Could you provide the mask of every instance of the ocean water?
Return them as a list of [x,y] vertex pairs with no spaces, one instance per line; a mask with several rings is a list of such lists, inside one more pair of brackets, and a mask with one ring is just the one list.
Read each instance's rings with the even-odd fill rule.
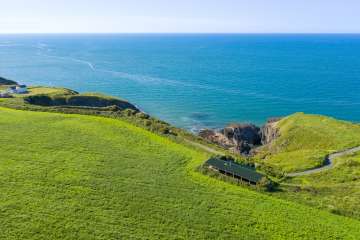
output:
[[282,116],[297,112],[323,114],[356,122],[360,122],[360,35],[199,35],[133,34],[90,35],[0,35],[0,75],[30,85],[40,85],[61,86],[84,92],[100,92],[124,98],[135,104],[148,113],[183,128],[194,130],[206,127],[217,128],[233,122],[253,122],[261,125],[268,117]]

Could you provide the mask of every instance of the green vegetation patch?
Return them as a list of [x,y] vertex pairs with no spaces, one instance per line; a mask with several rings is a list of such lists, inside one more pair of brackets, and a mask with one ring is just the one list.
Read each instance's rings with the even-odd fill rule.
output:
[[360,221],[360,207],[359,203],[360,195],[360,153],[356,153],[341,157],[335,159],[334,168],[320,173],[288,179],[284,185],[284,191],[276,193],[280,196],[316,207],[329,210],[334,213],[340,214],[359,219]]
[[297,113],[281,120],[277,125],[280,132],[280,137],[271,144],[263,149],[260,153],[258,157],[262,158],[264,163],[287,172],[295,172],[318,167],[323,165],[327,154],[353,147],[360,146],[360,125],[334,119],[329,117],[317,115],[310,115],[301,113]]
[[142,129],[118,120],[91,116],[30,112],[0,108],[0,239],[7,239],[357,239],[360,235],[360,222],[286,201],[280,200],[208,177],[193,170],[207,159],[208,155],[188,148]]
[[69,89],[64,88],[46,87],[38,86],[34,86],[32,87],[28,87],[28,93],[24,94],[14,94],[15,97],[25,97],[43,94],[44,95],[73,95],[78,93],[74,91]]
[[[13,98],[6,99],[0,98],[0,106],[13,109],[46,112],[54,112],[72,114],[78,114],[99,116],[120,119],[132,123],[132,124],[153,132],[170,137],[175,140],[194,148],[199,148],[195,146],[200,143],[200,144],[209,146],[213,149],[217,149],[218,152],[224,150],[213,144],[211,144],[192,134],[182,129],[174,127],[165,122],[150,116],[144,112],[140,112],[135,106],[130,104],[125,100],[97,93],[86,93],[80,94],[77,92],[69,89],[48,87],[29,87],[29,93],[25,94],[18,94]],[[73,104],[75,99],[76,104],[69,105],[69,98]],[[38,104],[30,104],[28,100],[32,101]],[[195,142],[195,144],[189,144],[189,142]],[[104,107],[93,107],[95,106],[106,106]],[[177,138],[173,138],[176,136],[180,136]],[[117,105],[110,105],[112,104],[119,104]]]
[[67,106],[90,107],[103,107],[116,106],[123,110],[123,109],[127,109],[138,110],[135,106],[126,101],[116,98],[98,94],[88,94],[44,94],[28,96],[24,98],[25,102],[35,105],[46,106]]

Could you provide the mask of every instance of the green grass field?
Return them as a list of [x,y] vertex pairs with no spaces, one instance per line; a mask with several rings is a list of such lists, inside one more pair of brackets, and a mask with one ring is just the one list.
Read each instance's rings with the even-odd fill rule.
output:
[[47,87],[38,86],[34,86],[32,87],[28,87],[28,91],[30,91],[26,94],[14,94],[14,96],[19,97],[23,97],[36,95],[40,94],[55,95],[59,95],[70,94],[74,93],[71,90],[63,88]]
[[335,215],[294,203],[267,196],[263,194],[213,179],[193,170],[209,156],[204,153],[193,150],[119,120],[89,116],[31,112],[0,108],[0,239],[355,239],[360,239],[360,221]]
[[[63,88],[48,87],[36,86],[30,86],[32,87],[28,87],[28,93],[24,94],[13,94],[14,97],[23,97],[36,95],[40,94],[57,95],[67,94],[71,94],[73,91]],[[4,85],[0,85],[0,90],[5,90],[9,88],[9,86]]]
[[356,146],[360,146],[360,125],[347,122],[324,116],[296,113],[281,120],[277,125],[280,131],[280,137],[267,147],[265,147],[260,156],[265,156],[262,161],[267,164],[281,169],[286,172],[295,172],[318,167],[323,165],[325,156],[330,153]]
[[284,191],[275,194],[276,195],[310,205],[318,208],[325,209],[335,213],[344,215],[355,218],[360,220],[360,207],[359,203],[360,197],[360,153],[354,154],[335,159],[335,166],[333,169],[320,173],[290,179],[284,183],[299,186],[297,187],[290,186],[288,187],[284,186]]

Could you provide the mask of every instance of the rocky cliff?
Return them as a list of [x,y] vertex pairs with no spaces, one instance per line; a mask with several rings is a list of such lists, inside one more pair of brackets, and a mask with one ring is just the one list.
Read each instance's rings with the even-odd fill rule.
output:
[[281,118],[272,118],[268,120],[264,126],[262,126],[260,134],[261,136],[261,143],[262,145],[266,145],[270,143],[280,136],[280,134],[278,129],[276,126],[277,122],[281,120]]
[[106,96],[102,95],[90,94],[79,94],[75,92],[67,95],[57,95],[53,96],[47,95],[39,95],[29,96],[24,98],[25,102],[35,105],[46,106],[50,107],[51,106],[63,106],[84,107],[105,107],[116,106],[119,110],[130,109],[139,112],[140,110],[134,105],[124,100],[116,98]]
[[258,127],[253,124],[232,124],[218,131],[212,130],[207,129],[200,131],[199,136],[234,152],[242,154],[247,155],[251,154],[253,149],[257,147],[271,143],[274,140],[279,136],[279,132],[275,124],[281,119],[277,118],[273,118],[268,120],[266,124],[262,127]]

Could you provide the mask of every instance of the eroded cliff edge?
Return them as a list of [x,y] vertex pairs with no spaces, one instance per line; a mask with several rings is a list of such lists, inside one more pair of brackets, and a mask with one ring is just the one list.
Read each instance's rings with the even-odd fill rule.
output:
[[222,129],[218,130],[206,129],[200,131],[199,136],[211,142],[219,145],[235,153],[238,153],[244,155],[252,155],[256,148],[270,143],[280,136],[279,130],[276,125],[280,120],[282,118],[270,118],[263,126],[259,127],[253,124],[244,123],[236,124],[231,124]]

